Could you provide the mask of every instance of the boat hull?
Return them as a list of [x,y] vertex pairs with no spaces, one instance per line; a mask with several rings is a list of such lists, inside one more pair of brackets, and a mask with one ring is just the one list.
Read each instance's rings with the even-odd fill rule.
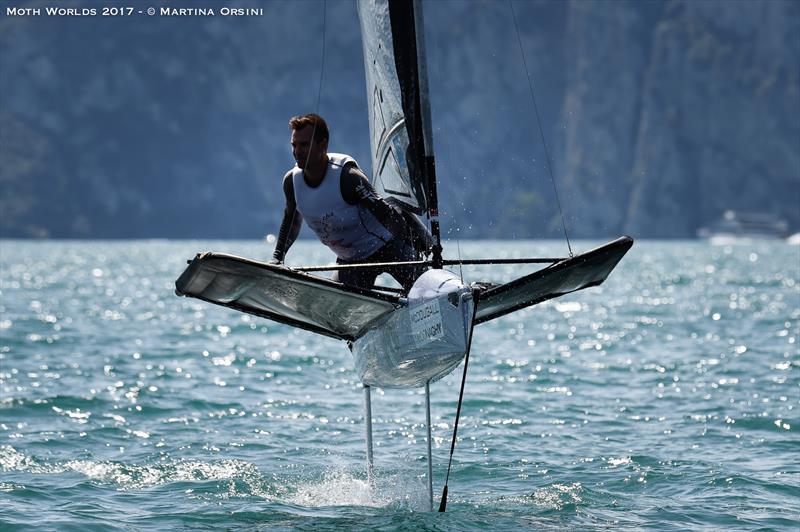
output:
[[408,305],[398,309],[378,322],[350,345],[355,361],[355,368],[363,384],[383,388],[414,388],[439,379],[450,373],[465,357],[474,311],[474,302],[471,288],[463,284],[456,275],[444,270],[429,270],[418,279],[409,294]]

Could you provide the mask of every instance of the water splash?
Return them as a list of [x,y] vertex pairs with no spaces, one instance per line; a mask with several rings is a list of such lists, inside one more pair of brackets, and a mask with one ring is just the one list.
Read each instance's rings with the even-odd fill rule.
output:
[[[91,481],[101,484],[114,486],[118,491],[130,491],[156,487],[178,482],[199,483],[233,481],[224,492],[226,496],[254,496],[269,500],[273,499],[279,490],[270,490],[256,465],[240,460],[222,460],[209,462],[198,460],[188,460],[142,465],[131,465],[111,460],[70,460],[63,462],[56,462],[45,461],[26,455],[7,445],[2,445],[0,449],[0,468],[5,471],[13,471],[26,472],[39,475],[56,475],[71,472],[79,473]],[[245,485],[246,489],[237,489],[236,484]]]
[[287,497],[288,503],[311,508],[341,506],[356,506],[376,508],[387,507],[398,509],[403,508],[416,511],[424,511],[428,509],[427,487],[421,480],[406,472],[387,474],[378,473],[371,481],[340,467],[325,471],[321,479],[304,482],[297,486],[292,494]]
[[574,507],[582,502],[581,491],[582,493],[582,486],[578,481],[570,484],[563,484],[557,483],[538,489],[532,493],[531,498],[536,506],[549,510],[562,510],[568,507]]

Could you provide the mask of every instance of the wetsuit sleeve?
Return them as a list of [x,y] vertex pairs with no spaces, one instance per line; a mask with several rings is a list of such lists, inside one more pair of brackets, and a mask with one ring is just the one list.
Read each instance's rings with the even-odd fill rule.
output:
[[406,231],[406,223],[401,211],[388,204],[377,193],[361,170],[349,163],[342,169],[341,186],[342,198],[348,203],[352,205],[360,204],[370,211],[382,225],[388,229],[395,236],[404,235]]
[[283,262],[287,252],[298,236],[302,222],[302,216],[297,209],[291,172],[288,172],[283,179],[283,189],[286,201],[284,213],[272,259]]

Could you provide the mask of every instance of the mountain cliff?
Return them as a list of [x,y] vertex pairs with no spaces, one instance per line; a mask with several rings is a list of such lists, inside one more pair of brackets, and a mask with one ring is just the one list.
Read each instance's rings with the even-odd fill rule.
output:
[[[464,237],[560,237],[561,217],[545,154],[547,149],[569,234],[580,237],[612,237],[624,231],[638,237],[690,237],[729,210],[773,212],[800,228],[800,3],[789,1],[515,2],[513,14],[506,2],[445,1],[424,3],[438,174],[445,233]],[[263,15],[246,17],[201,16],[53,17],[0,15],[0,235],[6,237],[116,238],[120,237],[257,238],[277,231],[283,203],[279,180],[292,163],[286,126],[289,116],[316,110],[325,33],[324,68],[319,108],[332,127],[331,150],[351,153],[368,169],[369,159],[365,88],[358,20],[352,2],[329,1],[323,17],[323,2],[245,2],[263,9]],[[71,7],[100,6],[91,2],[63,2]],[[190,5],[214,8],[218,3],[197,1]],[[537,109],[543,125],[544,145],[536,121]],[[44,7],[44,2],[26,2],[21,7]],[[524,54],[519,51],[514,14]]]

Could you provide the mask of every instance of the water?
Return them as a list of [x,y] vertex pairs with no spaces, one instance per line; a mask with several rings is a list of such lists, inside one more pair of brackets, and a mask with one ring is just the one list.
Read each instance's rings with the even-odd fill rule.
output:
[[[476,331],[446,514],[427,513],[424,396],[418,391],[373,392],[376,477],[371,485],[364,474],[363,398],[346,347],[339,342],[174,295],[173,282],[195,252],[208,249],[267,259],[273,246],[254,242],[4,242],[0,242],[0,524],[2,529],[338,529],[342,528],[466,530],[473,529],[795,529],[800,521],[800,357],[798,347],[800,308],[800,248],[780,243],[719,247],[700,242],[638,242],[604,286],[539,305],[480,326]],[[461,371],[432,386],[435,491],[437,502],[445,472]],[[461,242],[462,256],[563,255],[563,244],[547,242]],[[331,258],[317,243],[299,242],[290,254],[291,263],[325,263]],[[522,272],[518,266],[464,269],[466,279],[504,281]]]

